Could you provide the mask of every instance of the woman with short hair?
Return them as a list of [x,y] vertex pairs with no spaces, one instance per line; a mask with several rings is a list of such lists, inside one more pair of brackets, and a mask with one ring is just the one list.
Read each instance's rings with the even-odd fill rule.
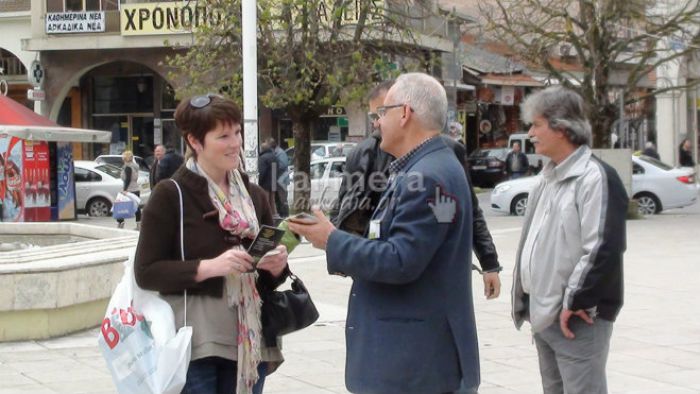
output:
[[[176,110],[175,119],[189,149],[187,162],[175,172],[170,180],[164,180],[157,184],[144,211],[142,227],[135,258],[135,274],[137,282],[144,289],[159,291],[174,309],[177,328],[184,324],[186,302],[186,324],[193,327],[192,356],[183,393],[211,394],[222,393],[262,393],[265,375],[273,371],[283,360],[278,344],[265,343],[261,333],[260,298],[257,287],[274,289],[288,276],[286,247],[279,246],[275,254],[269,253],[255,265],[253,259],[246,251],[261,226],[273,224],[272,211],[265,193],[260,187],[250,182],[248,176],[240,170],[242,142],[240,109],[230,100],[210,94],[181,101]],[[177,186],[182,190],[184,222],[184,262],[180,257],[180,201]]]

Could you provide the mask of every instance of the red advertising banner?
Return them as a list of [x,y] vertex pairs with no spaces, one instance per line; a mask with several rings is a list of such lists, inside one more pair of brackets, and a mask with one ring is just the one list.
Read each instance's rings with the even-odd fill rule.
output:
[[42,141],[24,141],[24,147],[23,154],[24,158],[23,169],[25,212],[25,216],[24,220],[28,222],[50,221],[50,202],[49,179],[49,155],[47,142]]

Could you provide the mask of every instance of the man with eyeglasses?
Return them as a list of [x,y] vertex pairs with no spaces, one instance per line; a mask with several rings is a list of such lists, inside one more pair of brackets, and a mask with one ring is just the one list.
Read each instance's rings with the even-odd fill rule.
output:
[[390,165],[388,186],[372,215],[367,238],[337,229],[318,209],[314,210],[315,218],[290,220],[290,230],[306,237],[315,247],[325,249],[328,271],[344,273],[353,279],[346,323],[346,387],[352,393],[378,393],[431,394],[454,393],[463,381],[467,390],[474,392],[481,382],[471,283],[471,241],[472,223],[472,210],[468,184],[462,166],[440,136],[446,120],[447,99],[444,87],[434,78],[424,73],[409,73],[400,76],[386,94],[384,105],[377,108],[382,139],[379,148],[396,158]]
[[388,171],[389,164],[394,158],[379,148],[381,141],[381,134],[378,121],[377,108],[383,105],[385,95],[395,81],[391,80],[379,84],[369,93],[369,110],[368,117],[373,129],[370,136],[355,146],[347,157],[338,197],[330,213],[331,220],[336,227],[360,236],[364,235],[368,227],[370,218],[376,207],[380,197],[386,188],[386,182],[389,176]]
[[[378,110],[381,106],[383,112],[389,110],[389,107],[382,107],[385,96],[395,81],[389,80],[379,84],[369,94],[369,111],[368,116],[373,128],[372,134],[356,146],[348,156],[337,200],[330,214],[331,221],[338,228],[364,237],[368,229],[371,216],[386,186],[389,166],[394,157],[380,149],[381,135]],[[498,273],[503,269],[499,262],[496,248],[474,191],[470,188],[473,212],[473,248],[482,269],[473,266],[482,276],[484,287],[484,294],[487,299],[496,299],[500,294],[501,283]],[[454,152],[468,179],[469,175],[466,158],[466,149],[462,144],[443,134],[443,141]]]

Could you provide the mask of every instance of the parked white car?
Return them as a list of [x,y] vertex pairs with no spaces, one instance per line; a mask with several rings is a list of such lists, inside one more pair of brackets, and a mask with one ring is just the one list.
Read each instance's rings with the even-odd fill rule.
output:
[[[122,169],[124,163],[121,155],[101,155],[95,158],[95,163],[104,163],[112,165]],[[150,168],[146,160],[139,156],[134,156],[134,160],[139,167],[139,182],[143,182],[143,177],[147,183],[150,177]]]
[[[76,202],[78,211],[84,212],[91,216],[99,217],[110,216],[111,214],[110,210],[113,202],[118,193],[123,190],[123,182],[120,178],[121,168],[105,163],[100,164],[93,161],[74,161],[74,176],[76,188]],[[150,195],[150,188],[148,180],[139,178],[141,205],[146,203]]]
[[[317,141],[312,141],[310,146],[311,156],[311,162],[325,158],[338,157],[346,157],[356,144],[355,142],[339,142]],[[290,161],[290,166],[293,166],[295,151],[295,147],[289,147],[286,151]]]
[[[346,159],[345,157],[335,157],[331,158],[313,160],[310,165],[311,199],[311,205],[317,205],[323,210],[329,210],[333,205],[337,199],[342,181]],[[288,202],[290,209],[293,208],[293,197],[295,185],[293,179],[293,173],[289,173],[291,181],[288,188]]]
[[[632,197],[637,201],[639,213],[643,215],[657,214],[666,209],[679,208],[691,205],[697,201],[700,187],[697,183],[693,170],[689,168],[674,168],[658,160],[645,156],[632,156],[633,171],[632,180]],[[532,189],[539,180],[539,176],[534,176],[507,181],[499,184],[494,188],[491,194],[491,208],[496,211],[521,216],[525,214],[528,196]]]

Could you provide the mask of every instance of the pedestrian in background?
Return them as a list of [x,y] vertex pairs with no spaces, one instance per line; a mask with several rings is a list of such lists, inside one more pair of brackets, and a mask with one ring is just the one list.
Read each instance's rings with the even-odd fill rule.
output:
[[184,162],[184,158],[172,148],[168,147],[164,147],[165,151],[162,157],[158,161],[156,167],[156,177],[155,182],[156,184],[162,180],[170,178]]
[[681,167],[694,167],[695,165],[693,158],[690,140],[686,138],[682,142],[679,147],[679,163]]
[[163,157],[165,155],[166,149],[164,145],[157,145],[154,150],[154,160],[150,168],[149,175],[149,180],[150,188],[152,189],[155,187],[156,183],[158,163]]
[[528,173],[529,169],[529,161],[526,154],[521,151],[521,147],[519,142],[514,142],[511,151],[507,155],[505,161],[505,169],[508,179],[516,179],[524,176]]
[[[139,166],[134,160],[134,154],[129,150],[125,150],[122,154],[122,158],[124,163],[121,174],[121,179],[123,183],[123,192],[128,192],[132,193],[138,197],[140,197],[140,188],[138,182],[139,170]],[[136,224],[136,230],[140,230],[141,212],[140,204],[136,210],[135,216]],[[118,228],[124,228],[124,219],[117,219]]]
[[591,139],[591,126],[585,114],[583,99],[573,91],[556,86],[531,94],[522,105],[523,123],[533,124],[528,133],[537,153],[552,159],[543,169],[541,178],[530,194],[513,275],[512,314],[516,327],[520,328],[525,320],[530,322],[537,350],[544,393],[594,394],[607,393],[606,364],[614,322],[623,304],[623,255],[626,245],[626,218],[628,199],[624,186],[615,170],[593,155],[589,146]]
[[647,141],[645,145],[645,148],[642,153],[643,155],[654,158],[660,161],[660,157],[653,142],[649,141]]
[[277,162],[277,182],[275,196],[274,194],[276,209],[280,217],[285,218],[289,215],[287,188],[290,180],[289,177],[289,158],[285,150],[280,147],[274,138],[268,138],[267,143],[272,149],[275,155]]
[[[175,314],[176,330],[181,327],[185,318],[184,297],[187,301],[186,323],[193,328],[191,361],[188,368],[184,394],[262,393],[265,378],[283,361],[279,346],[265,343],[261,333],[260,299],[256,288],[257,284],[273,289],[283,282],[287,274],[287,254],[285,246],[279,246],[277,255],[264,257],[254,266],[252,257],[246,252],[261,225],[273,225],[272,213],[267,196],[261,188],[249,182],[248,176],[239,170],[242,140],[240,110],[232,101],[215,95],[204,95],[181,101],[176,110],[175,120],[188,146],[191,157],[172,176],[182,190],[182,214],[177,186],[172,181],[163,181],[156,186],[144,211],[144,218],[135,257],[135,275],[138,285],[144,289],[158,291],[171,306]],[[180,260],[180,237],[184,238],[185,261]],[[184,227],[181,235],[179,220],[181,213],[184,217]]]
[[430,75],[419,73],[402,74],[387,93],[383,105],[377,108],[382,137],[380,148],[398,159],[391,163],[389,185],[372,217],[367,238],[336,229],[320,210],[315,210],[316,220],[290,221],[290,229],[304,236],[316,247],[326,250],[328,271],[342,273],[353,278],[345,332],[347,344],[346,387],[353,393],[443,393],[456,391],[462,382],[473,393],[480,383],[478,348],[471,290],[471,244],[472,220],[472,210],[468,183],[459,162],[440,136],[446,122],[447,100],[443,86]]
[[265,190],[268,195],[269,204],[273,209],[273,216],[277,214],[275,207],[275,196],[277,188],[277,183],[278,165],[276,156],[271,146],[266,141],[260,145],[260,151],[258,159],[258,184]]

